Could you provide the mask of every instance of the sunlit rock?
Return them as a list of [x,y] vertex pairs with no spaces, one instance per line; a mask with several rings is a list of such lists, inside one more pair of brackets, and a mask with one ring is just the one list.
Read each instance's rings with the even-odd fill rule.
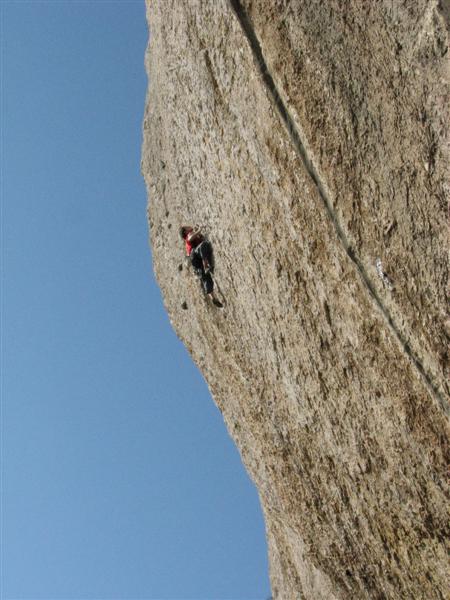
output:
[[[445,299],[448,270],[448,67],[446,5],[432,0],[341,3],[315,0],[203,1],[156,0],[148,3],[150,42],[146,60],[150,81],[145,113],[142,167],[149,193],[149,217],[154,268],[173,327],[199,366],[259,493],[266,523],[273,594],[275,599],[440,599],[448,592],[448,492],[445,469],[448,462],[448,326]],[[215,282],[225,308],[219,309],[204,299],[195,276],[183,265],[183,246],[177,232],[181,224],[199,224],[213,244],[216,259]]]

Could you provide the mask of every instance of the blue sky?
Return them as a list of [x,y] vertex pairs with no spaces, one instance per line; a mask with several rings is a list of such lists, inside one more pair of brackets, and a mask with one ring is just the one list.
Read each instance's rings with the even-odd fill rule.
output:
[[146,85],[143,63],[147,35],[144,2],[8,1],[1,3],[2,29],[2,319],[2,584],[1,599],[266,599],[269,594],[264,526],[257,496],[202,378],[171,329],[152,272],[146,220],[146,192],[140,172],[141,125]]

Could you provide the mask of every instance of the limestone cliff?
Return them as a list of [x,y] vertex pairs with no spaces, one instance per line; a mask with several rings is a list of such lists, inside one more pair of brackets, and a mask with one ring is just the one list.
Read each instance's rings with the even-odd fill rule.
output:
[[[273,597],[279,599],[444,599],[450,581],[446,551],[448,539],[448,343],[450,323],[446,316],[448,157],[448,3],[435,0],[392,0],[343,2],[336,0],[151,0],[147,7],[151,36],[146,61],[150,79],[145,113],[142,168],[149,192],[149,215],[154,267],[173,326],[202,371],[260,494],[267,529]],[[215,248],[215,280],[226,305],[221,311],[204,300],[194,275],[182,264],[183,247],[177,232],[181,224],[202,224]]]

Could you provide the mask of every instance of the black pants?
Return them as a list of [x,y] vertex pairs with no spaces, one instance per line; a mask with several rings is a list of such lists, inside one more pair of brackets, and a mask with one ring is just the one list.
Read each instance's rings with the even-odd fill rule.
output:
[[[197,276],[200,278],[204,292],[207,294],[212,293],[214,284],[211,274],[213,267],[212,245],[206,240],[203,241],[191,251],[191,263]],[[206,273],[204,267],[204,260],[210,267],[210,272]]]

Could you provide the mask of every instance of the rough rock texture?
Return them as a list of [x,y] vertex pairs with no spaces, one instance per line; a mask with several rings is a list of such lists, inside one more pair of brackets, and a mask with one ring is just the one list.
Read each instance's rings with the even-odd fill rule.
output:
[[[279,599],[445,598],[450,577],[446,552],[448,537],[448,346],[450,322],[446,320],[448,156],[448,3],[426,0],[342,1],[338,0],[157,0],[147,3],[151,37],[146,58],[150,88],[145,111],[142,170],[147,183],[154,266],[172,324],[203,373],[258,490],[266,520],[273,596]],[[177,232],[181,224],[202,224],[213,244],[216,258],[215,279],[226,306],[221,311],[204,300],[195,277],[182,266],[183,247]]]

